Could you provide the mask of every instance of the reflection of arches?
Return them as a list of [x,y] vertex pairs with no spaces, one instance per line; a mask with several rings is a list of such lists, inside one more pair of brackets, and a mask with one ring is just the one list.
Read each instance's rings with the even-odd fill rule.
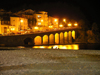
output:
[[50,34],[49,39],[49,44],[54,44],[54,35],[52,34]]
[[55,44],[59,44],[59,34],[57,32],[55,35]]
[[32,38],[27,38],[24,40],[24,44],[27,45],[33,45],[33,41]]
[[64,36],[62,35],[64,35],[62,31],[60,34],[60,44],[63,44],[64,42]]
[[36,45],[41,45],[41,36],[36,36],[34,39],[35,46]]
[[66,31],[64,34],[64,38],[65,44],[68,43],[68,33]]
[[73,39],[75,39],[75,31],[73,29],[72,34]]
[[48,44],[48,35],[44,35],[43,38],[43,44]]

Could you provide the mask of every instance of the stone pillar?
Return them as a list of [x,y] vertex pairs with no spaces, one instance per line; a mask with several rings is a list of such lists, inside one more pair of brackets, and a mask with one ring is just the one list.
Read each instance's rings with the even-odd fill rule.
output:
[[60,43],[60,32],[59,34],[59,45]]
[[55,34],[53,34],[54,36],[54,45],[55,43]]
[[75,39],[79,38],[78,37],[78,32],[79,31],[75,30]]
[[49,44],[49,34],[48,36],[48,46]]
[[67,41],[69,44],[69,30],[67,33]]
[[72,30],[71,32],[71,36],[70,40],[71,38],[70,43],[72,43]]
[[64,32],[63,33],[63,45],[65,43]]
[[43,45],[43,36],[41,36],[41,45]]

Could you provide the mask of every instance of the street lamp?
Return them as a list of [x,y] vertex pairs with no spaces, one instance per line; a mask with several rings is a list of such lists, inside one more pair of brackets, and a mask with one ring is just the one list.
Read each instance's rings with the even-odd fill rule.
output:
[[23,20],[20,20],[20,31],[21,29],[21,23],[23,23]]
[[77,22],[76,24],[75,22],[74,26],[78,26]]
[[63,22],[66,22],[66,19],[63,19]]
[[63,25],[59,25],[59,27],[63,27]]
[[68,23],[69,28],[71,26],[73,25],[70,23]]

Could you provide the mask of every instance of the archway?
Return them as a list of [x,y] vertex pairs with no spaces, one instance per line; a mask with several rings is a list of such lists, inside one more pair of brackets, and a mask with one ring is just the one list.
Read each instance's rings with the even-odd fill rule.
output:
[[59,34],[57,32],[55,35],[55,44],[59,44]]
[[73,29],[72,34],[73,39],[75,39],[75,31]]
[[69,43],[68,42],[68,33],[66,32],[65,31],[64,36],[65,44]]
[[31,45],[35,45],[33,43],[33,39],[29,37],[24,40],[24,44],[30,46]]
[[43,38],[43,44],[46,45],[48,44],[48,35],[44,35]]
[[64,35],[62,31],[60,34],[60,44],[63,44],[64,42]]
[[49,44],[54,44],[54,35],[52,34],[50,34],[49,39]]
[[41,45],[41,36],[36,36],[34,39],[35,46],[36,45]]

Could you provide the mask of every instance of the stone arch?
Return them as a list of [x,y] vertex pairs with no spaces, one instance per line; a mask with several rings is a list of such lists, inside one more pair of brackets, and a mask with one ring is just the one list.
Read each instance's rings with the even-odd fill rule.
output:
[[72,36],[75,41],[75,31],[73,29],[72,34]]
[[44,35],[43,38],[43,44],[46,45],[48,44],[48,35]]
[[64,36],[65,44],[69,43],[68,42],[68,33],[66,32],[64,32]]
[[62,31],[60,34],[60,42],[59,40],[60,44],[62,44],[64,43],[64,35]]
[[55,44],[59,44],[59,34],[57,32],[55,35]]
[[51,34],[49,36],[49,44],[54,44],[54,36],[55,35]]
[[41,36],[36,36],[34,39],[35,46],[36,45],[41,45]]
[[33,40],[33,39],[29,37],[25,39],[24,40],[24,44],[28,46],[33,45],[34,45]]

